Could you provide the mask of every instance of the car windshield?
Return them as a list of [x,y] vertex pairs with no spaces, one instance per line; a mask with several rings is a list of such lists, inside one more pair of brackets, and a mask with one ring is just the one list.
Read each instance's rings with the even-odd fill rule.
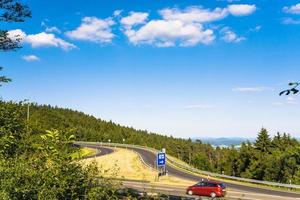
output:
[[225,183],[220,183],[219,185],[222,187],[220,188],[224,188],[222,189],[226,188],[226,187]]

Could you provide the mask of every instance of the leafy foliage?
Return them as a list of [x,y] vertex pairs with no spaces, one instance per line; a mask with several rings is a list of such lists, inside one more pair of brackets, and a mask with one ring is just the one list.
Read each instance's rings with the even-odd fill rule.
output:
[[57,130],[47,131],[40,133],[32,129],[32,127],[28,130],[26,127],[25,109],[22,103],[4,102],[0,101],[0,195],[1,199],[16,199],[20,200],[24,199],[116,199],[116,192],[119,184],[101,177],[100,171],[94,164],[83,167],[78,162],[74,162],[71,158],[71,154],[78,149],[71,146],[74,136],[67,132],[63,134]]
[[125,143],[149,146],[157,149],[166,148],[168,154],[183,160],[200,169],[229,175],[286,183],[290,180],[294,183],[300,183],[300,145],[298,141],[286,133],[282,134],[278,133],[272,139],[265,128],[260,131],[254,144],[249,142],[243,143],[239,149],[233,147],[225,148],[214,148],[208,144],[204,144],[199,140],[195,141],[164,136],[148,132],[144,130],[136,130],[130,127],[121,126],[110,121],[104,121],[80,112],[44,105],[31,104],[31,111],[30,126],[39,132],[43,130],[53,128],[67,132],[71,129],[78,140],[89,141],[108,142],[109,138],[113,142],[122,143],[125,138]]
[[11,36],[10,38],[7,30],[0,30],[0,51],[8,51],[15,50],[20,48],[22,47],[18,44],[20,43],[22,38],[21,39],[20,35],[15,35],[13,39]]
[[[32,17],[31,16],[31,12],[28,6],[19,2],[20,1],[14,0],[0,0],[0,23],[1,21],[8,22],[24,22],[26,18]],[[6,30],[1,30],[0,28],[0,51],[5,51],[14,50],[20,48],[19,42],[21,41],[21,37],[11,38],[8,35],[8,31]]]
[[[2,83],[6,83],[11,82],[11,79],[8,78],[4,76],[0,76],[0,88],[2,85]],[[0,67],[0,71],[2,71],[2,69],[4,68]]]
[[293,87],[290,89],[285,90],[279,93],[280,96],[284,94],[286,95],[293,94],[297,94],[299,91],[300,90],[296,89],[300,84],[299,82],[293,82],[289,83],[289,86]]
[[[19,2],[20,1],[14,0],[0,0],[0,22],[24,22],[26,18],[32,17],[31,16],[31,12],[28,6]],[[9,37],[8,31],[0,29],[0,51],[10,51],[15,50],[21,48],[20,43],[20,42],[22,38],[21,37],[17,35],[13,38]],[[4,76],[0,76],[0,88],[2,85],[2,83],[6,83],[11,81],[12,80]],[[0,71],[2,71],[3,67],[0,67]]]
[[0,16],[0,21],[13,22],[24,22],[25,18],[31,17],[31,12],[28,6],[23,4],[18,1],[14,0],[0,0],[0,8],[2,11],[1,15]]

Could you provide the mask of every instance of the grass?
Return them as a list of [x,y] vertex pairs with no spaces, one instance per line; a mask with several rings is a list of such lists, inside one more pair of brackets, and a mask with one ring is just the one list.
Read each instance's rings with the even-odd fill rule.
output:
[[119,148],[121,149],[115,149],[114,153],[99,157],[95,158],[92,158],[81,160],[86,164],[96,161],[98,165],[105,177],[108,177],[122,179],[139,180],[148,181],[154,184],[169,184],[181,186],[185,186],[194,184],[194,182],[187,180],[171,176],[164,176],[157,179],[158,172],[153,169],[150,169],[143,164],[140,159],[137,153],[132,151]]
[[82,147],[84,148],[79,148],[81,149],[77,152],[73,152],[75,153],[71,154],[72,159],[75,160],[81,158],[83,158],[87,156],[93,155],[98,153],[99,151],[95,149],[86,147]]

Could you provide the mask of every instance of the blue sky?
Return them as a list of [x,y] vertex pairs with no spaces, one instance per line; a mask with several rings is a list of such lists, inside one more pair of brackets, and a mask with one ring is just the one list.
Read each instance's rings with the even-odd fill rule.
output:
[[136,0],[126,1],[25,1],[32,9],[33,17],[24,23],[10,24],[3,23],[2,27],[10,31],[10,37],[22,37],[23,48],[15,52],[0,53],[1,65],[5,66],[5,74],[13,79],[13,82],[1,88],[2,99],[16,101],[28,98],[34,102],[61,106],[83,111],[101,118],[137,128],[179,137],[229,137],[233,136],[254,137],[262,126],[274,134],[278,131],[291,133],[293,136],[300,137],[300,105],[299,96],[281,97],[277,94],[287,87],[288,81],[299,81],[300,9],[300,1],[277,1],[276,3],[268,1],[220,1],[140,1]]

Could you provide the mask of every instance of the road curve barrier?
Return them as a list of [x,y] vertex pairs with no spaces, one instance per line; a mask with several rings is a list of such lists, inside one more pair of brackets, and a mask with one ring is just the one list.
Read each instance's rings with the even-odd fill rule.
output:
[[[243,182],[251,183],[256,184],[271,186],[287,188],[296,189],[300,189],[300,185],[291,184],[287,184],[275,182],[266,181],[251,179],[232,176],[222,174],[214,173],[197,169],[196,168],[179,163],[173,159],[167,157],[167,162],[168,162],[176,167],[193,173],[210,176],[211,177],[216,177]],[[136,148],[146,150],[156,154],[161,151],[156,149],[139,145],[125,144],[116,143],[96,142],[90,142],[78,141],[73,143],[81,146],[90,145],[97,145],[109,147],[134,148]]]

